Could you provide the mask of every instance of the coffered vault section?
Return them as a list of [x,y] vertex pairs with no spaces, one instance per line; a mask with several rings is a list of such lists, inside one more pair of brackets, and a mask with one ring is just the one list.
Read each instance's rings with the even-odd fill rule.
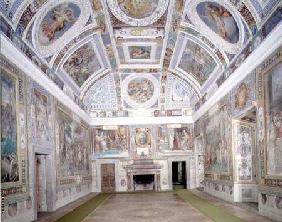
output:
[[73,101],[77,103],[93,118],[140,116],[140,112],[147,117],[191,116],[221,85],[259,45],[268,34],[279,22],[280,3],[276,0],[265,1],[191,0],[133,0],[105,0],[82,1],[76,0],[13,1],[0,0],[4,32],[10,28],[15,32],[24,51],[30,50],[35,53],[25,53],[33,63],[50,76],[52,81],[62,89]]

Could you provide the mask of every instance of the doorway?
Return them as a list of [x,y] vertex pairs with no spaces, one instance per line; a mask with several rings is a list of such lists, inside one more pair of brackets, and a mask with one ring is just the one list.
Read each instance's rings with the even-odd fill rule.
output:
[[47,212],[47,176],[46,165],[47,155],[39,154],[35,154],[35,195],[36,193],[35,200],[35,206],[37,214],[37,217],[39,217],[46,212]]
[[176,162],[172,162],[172,179],[173,189],[185,189],[187,188],[186,165],[186,161],[174,161]]
[[104,192],[114,192],[115,190],[115,164],[101,164],[101,191]]

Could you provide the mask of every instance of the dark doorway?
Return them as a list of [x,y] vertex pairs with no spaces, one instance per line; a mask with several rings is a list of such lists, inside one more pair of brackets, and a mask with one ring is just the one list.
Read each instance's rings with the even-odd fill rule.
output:
[[186,177],[186,162],[184,161],[179,161],[175,162],[172,162],[172,180],[173,188],[176,189],[185,189],[187,188]]

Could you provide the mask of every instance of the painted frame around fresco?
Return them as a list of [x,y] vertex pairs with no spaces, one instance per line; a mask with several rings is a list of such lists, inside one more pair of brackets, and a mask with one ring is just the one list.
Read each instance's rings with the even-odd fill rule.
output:
[[[7,199],[13,198],[14,195],[23,194],[27,194],[28,181],[27,148],[27,134],[28,132],[26,120],[26,109],[25,105],[26,101],[26,98],[24,94],[25,86],[25,81],[24,74],[16,67],[12,64],[5,58],[1,56],[0,59],[1,76],[4,72],[7,76],[14,79],[15,86],[16,118],[16,127],[17,125],[16,134],[17,154],[18,170],[19,178],[16,182],[12,182],[2,183],[1,181],[1,196],[4,197],[8,196]],[[1,124],[2,126],[2,119]]]
[[282,47],[277,51],[262,64],[258,67],[256,71],[258,76],[257,80],[258,90],[258,110],[262,110],[263,115],[258,115],[258,127],[260,152],[261,166],[261,173],[262,183],[266,185],[277,186],[282,186],[282,174],[279,175],[275,174],[270,174],[268,170],[269,159],[268,152],[269,141],[267,133],[269,129],[268,126],[269,122],[267,118],[267,113],[266,109],[269,104],[269,101],[267,97],[267,91],[269,88],[266,83],[267,78],[272,75],[276,68],[280,65],[282,65]]
[[[60,186],[71,186],[75,183],[84,183],[92,180],[91,174],[90,157],[91,149],[90,142],[91,144],[90,137],[90,132],[89,128],[86,123],[84,123],[81,119],[76,116],[68,109],[61,103],[57,102],[56,109],[56,125],[55,129],[56,137],[56,153],[57,159],[56,157],[57,173],[57,181]],[[70,169],[72,175],[64,175],[62,168],[60,154],[61,149],[62,145],[64,146],[66,139],[60,137],[66,132],[61,132],[62,126],[62,120],[60,119],[63,115],[63,118],[68,118],[69,123],[70,121],[71,128],[74,128],[76,125],[80,127],[85,131],[85,135],[87,135],[88,139],[87,141],[83,140],[83,142],[74,138],[74,135],[70,136],[72,137],[71,146],[79,144],[83,144],[83,148],[85,148],[87,153],[86,154],[86,161],[83,166],[85,168],[81,169],[77,165],[76,169]],[[74,131],[74,129],[70,130]],[[76,156],[78,157],[78,153]]]

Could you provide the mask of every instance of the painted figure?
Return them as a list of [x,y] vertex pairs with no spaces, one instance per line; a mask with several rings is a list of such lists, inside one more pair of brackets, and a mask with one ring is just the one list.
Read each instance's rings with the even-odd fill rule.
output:
[[149,46],[131,46],[129,47],[130,57],[132,59],[150,59],[151,47]]
[[128,16],[141,19],[147,17],[151,15],[157,7],[158,5],[158,1],[156,0],[118,0],[118,3],[121,8]]
[[237,43],[239,39],[239,30],[236,22],[232,15],[227,9],[220,5],[216,3],[212,2],[201,2],[197,7],[197,11],[200,17],[205,23],[208,27],[216,33],[222,38],[226,41],[230,42],[231,43]]
[[53,40],[55,36],[56,32],[62,30],[67,22],[73,22],[75,19],[74,14],[71,8],[67,7],[69,6],[64,4],[59,7],[55,8],[52,12],[52,21],[49,23],[43,23],[42,26],[42,30],[48,38],[49,40]]
[[127,155],[128,145],[127,128],[123,127],[119,127],[119,128],[115,130],[111,130],[95,129],[94,133],[95,135],[94,144],[95,152],[95,156],[97,157],[101,157],[109,155],[118,156],[122,156]]
[[149,80],[145,78],[136,78],[129,82],[128,87],[128,94],[130,98],[136,102],[140,103],[144,103],[152,98],[154,91],[154,87],[153,83]]
[[241,108],[245,107],[246,104],[249,97],[248,88],[247,84],[245,83],[241,83],[235,95],[235,107],[237,108]]
[[1,88],[0,86],[1,92],[1,183],[17,182],[19,179],[19,171],[17,149],[17,120],[16,87],[16,80],[11,76],[7,74],[7,75],[3,72],[0,77],[1,83]]
[[101,69],[101,67],[100,63],[96,54],[92,43],[87,43],[75,51],[67,60],[64,64],[63,66],[64,70],[68,73],[77,84],[80,88],[83,84],[90,76],[96,72]]
[[81,13],[80,7],[77,5],[73,3],[63,3],[56,6],[49,11],[47,13],[43,19],[40,25],[38,32],[38,40],[41,45],[45,46],[49,45],[54,42],[65,34],[75,23],[78,19]]

